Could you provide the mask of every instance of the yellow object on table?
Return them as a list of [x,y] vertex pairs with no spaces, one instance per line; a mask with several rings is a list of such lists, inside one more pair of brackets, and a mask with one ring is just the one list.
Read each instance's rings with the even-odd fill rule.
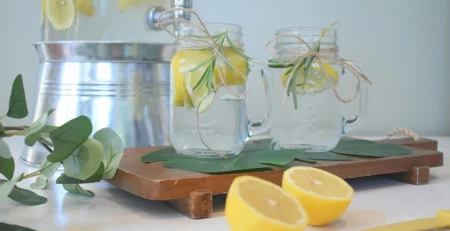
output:
[[428,218],[409,221],[380,226],[363,230],[364,231],[397,231],[401,230],[408,231],[423,231],[435,229],[439,228],[450,227],[450,210],[439,210],[436,214],[436,218]]
[[339,218],[348,208],[354,196],[354,190],[346,181],[335,175],[326,171],[317,168],[300,166],[290,168],[284,172],[282,182],[282,188],[287,192],[293,195],[301,204],[308,216],[308,224],[312,226],[323,226],[331,223]]
[[282,190],[282,188],[268,181],[252,176],[241,176],[234,179],[227,196],[225,211],[226,219],[231,231],[302,231],[307,225],[308,217],[303,209],[293,196]]

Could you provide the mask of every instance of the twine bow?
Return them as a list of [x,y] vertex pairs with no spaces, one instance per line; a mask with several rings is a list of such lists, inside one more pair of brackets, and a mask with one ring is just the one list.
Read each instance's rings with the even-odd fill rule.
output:
[[[362,73],[362,71],[358,70],[351,65],[348,60],[346,60],[341,57],[337,57],[317,52],[306,42],[299,36],[285,33],[286,34],[281,34],[270,40],[266,43],[265,48],[270,55],[280,64],[284,65],[286,67],[294,65],[293,70],[298,70],[308,62],[312,63],[315,57],[319,62],[319,67],[324,74],[327,75],[324,69],[322,63],[324,59],[327,63],[331,63],[339,65],[347,69],[355,75],[357,82],[356,90],[353,96],[348,99],[344,99],[340,97],[335,87],[333,87],[334,92],[336,97],[342,102],[347,103],[352,102],[357,96],[360,90],[360,78],[372,84],[371,80]],[[277,54],[269,49],[270,44],[279,39],[286,37],[291,37],[297,40],[302,44],[306,46],[306,52],[301,49],[290,48],[286,48],[287,51],[293,52],[298,52],[298,55],[293,59],[289,61],[283,61],[277,58]],[[318,44],[324,35],[330,28],[337,23],[333,23],[322,31],[317,42]],[[286,84],[285,93],[282,103],[283,107],[285,105],[286,99],[289,94],[289,84]],[[292,70],[286,83],[290,83],[294,77],[295,71]],[[304,85],[306,83],[306,69],[305,71]],[[332,51],[334,49],[327,49]],[[295,95],[292,97],[296,97]]]
[[[241,98],[247,94],[248,88],[247,76],[239,70],[231,65],[226,56],[222,52],[220,46],[208,30],[203,22],[195,11],[184,8],[175,7],[164,11],[158,16],[158,21],[155,25],[159,28],[164,29],[168,33],[175,38],[179,37],[166,28],[168,25],[178,23],[185,23],[201,30],[206,36],[206,38],[194,37],[183,37],[182,40],[188,41],[192,41],[196,43],[200,43],[204,45],[199,49],[203,50],[206,48],[212,52],[214,57],[214,66],[218,67],[218,72],[221,83],[216,86],[206,95],[199,101],[196,112],[197,128],[200,139],[207,149],[219,157],[226,158],[226,157],[216,152],[208,146],[202,136],[199,121],[199,109],[204,99],[206,99],[211,93],[215,93],[220,87],[225,86],[230,94],[236,97]],[[230,88],[226,83],[226,73],[225,68],[228,67],[232,72],[237,74],[244,79],[245,85],[245,91],[241,94],[236,94],[232,92]],[[199,22],[199,24],[180,18],[178,18],[161,21],[162,15],[176,11],[180,11],[180,9],[195,16]],[[237,53],[247,61],[247,66],[249,60],[253,59],[237,51]],[[226,33],[226,38],[230,47],[235,48],[227,34]],[[227,31],[223,32],[227,33]]]

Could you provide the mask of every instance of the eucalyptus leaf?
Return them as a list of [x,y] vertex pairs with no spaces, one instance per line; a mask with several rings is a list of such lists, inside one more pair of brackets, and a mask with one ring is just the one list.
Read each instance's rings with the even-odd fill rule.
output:
[[14,174],[15,167],[15,163],[13,158],[11,157],[7,159],[0,157],[0,173],[5,176],[8,180],[11,180]]
[[63,161],[64,169],[64,175],[81,180],[85,180],[96,172],[102,162],[104,150],[102,145],[99,141],[92,139],[87,139],[79,148],[75,153]]
[[364,140],[348,140],[342,139],[338,144],[331,152],[343,154],[350,155],[365,157],[378,157],[376,158],[387,157],[398,156],[405,155],[409,153],[410,149],[399,145],[391,144],[385,144],[377,143],[372,141]]
[[90,197],[94,197],[95,195],[92,191],[83,189],[79,184],[63,184],[63,188],[67,191],[71,193],[78,194]]
[[[48,161],[53,162],[62,162],[74,153],[88,138],[92,131],[92,124],[89,118],[85,116],[80,116],[76,118],[69,121],[51,132],[50,133],[50,138],[54,145],[54,152],[47,156]],[[99,167],[97,166],[94,171]]]
[[48,112],[43,115],[28,128],[26,130],[25,144],[29,146],[33,146],[41,137],[41,130],[45,127],[47,120],[48,116],[50,116],[53,112],[56,109],[50,109]]
[[14,80],[10,96],[9,103],[9,108],[7,114],[8,117],[19,119],[25,118],[28,114],[25,92],[23,84],[22,75],[19,74]]
[[46,188],[48,182],[48,178],[42,175],[37,177],[34,183],[30,184],[30,188],[34,189],[38,189],[41,190]]
[[54,174],[58,169],[61,164],[62,163],[56,162],[58,163],[52,163],[46,160],[48,159],[46,157],[41,164],[39,171],[43,174],[38,177],[37,177],[34,183],[30,184],[31,189],[44,189],[47,185],[48,181],[52,178]]
[[0,202],[2,202],[6,200],[6,199],[14,188],[15,184],[22,179],[23,175],[23,172],[20,176],[16,177],[9,181],[0,179]]
[[11,158],[11,154],[10,149],[7,143],[2,139],[0,139],[0,157],[4,158],[6,159]]
[[1,122],[0,123],[0,136],[3,136],[5,131],[3,126]]
[[81,180],[64,175],[66,174],[61,174],[61,176],[57,178],[56,183],[59,184],[77,184],[92,183],[99,182],[102,180],[105,169],[104,165],[105,164],[101,163],[97,171],[91,176],[85,180]]
[[9,224],[1,222],[0,223],[0,230],[5,231],[36,231],[36,230],[21,226],[13,224]]
[[47,136],[48,137],[52,131],[57,129],[58,127],[59,126],[49,125],[46,124],[41,130],[40,133],[42,138],[43,137]]
[[112,178],[115,175],[124,151],[123,143],[119,135],[109,128],[104,128],[99,130],[94,134],[93,139],[99,141],[102,145],[104,150],[103,159],[103,163],[105,167],[103,178],[108,179]]
[[9,195],[10,196],[8,197],[17,202],[28,205],[37,205],[44,204],[47,202],[47,198],[44,197],[37,194],[32,191],[15,186]]
[[54,174],[58,169],[61,164],[62,163],[56,162],[58,163],[54,163],[47,161],[46,157],[41,165],[40,170],[41,171],[43,176],[44,176],[48,179],[50,179],[52,178]]

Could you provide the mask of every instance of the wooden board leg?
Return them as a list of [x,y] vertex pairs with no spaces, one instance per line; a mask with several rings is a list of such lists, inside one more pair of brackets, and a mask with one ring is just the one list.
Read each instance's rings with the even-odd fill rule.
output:
[[412,184],[417,185],[423,185],[428,183],[429,181],[429,167],[415,167],[410,171],[385,175],[389,178],[403,182]]
[[198,191],[191,192],[188,198],[183,199],[173,200],[166,202],[168,205],[181,213],[195,219],[202,218],[207,218],[211,216],[212,212],[212,192],[205,190],[196,190]]

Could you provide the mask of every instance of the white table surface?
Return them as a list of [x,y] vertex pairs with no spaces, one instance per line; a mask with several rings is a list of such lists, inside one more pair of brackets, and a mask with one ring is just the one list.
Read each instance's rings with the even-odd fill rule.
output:
[[[48,202],[42,205],[34,206],[24,206],[11,200],[5,205],[0,205],[0,222],[22,225],[31,228],[41,231],[52,230],[99,230],[103,231],[124,230],[128,231],[141,230],[173,230],[198,231],[205,230],[224,231],[229,229],[225,219],[223,209],[225,196],[215,200],[214,212],[211,218],[195,220],[182,215],[161,203],[143,199],[115,187],[103,181],[99,183],[84,185],[84,188],[93,191],[96,195],[94,199],[66,193],[62,186],[54,184],[55,178],[60,175],[56,173],[50,185],[45,190],[32,190],[37,193],[48,198]],[[445,165],[450,159],[450,137],[430,137],[438,140],[438,150],[444,152],[444,167],[431,168],[431,179],[428,185],[418,186],[402,183],[382,178],[372,177],[349,181],[355,190],[355,195],[351,205],[339,220],[328,226],[320,228],[307,228],[307,230],[358,230],[384,224],[420,218],[434,217],[437,210],[442,209],[450,209],[450,168]],[[34,172],[35,168],[26,165],[18,160],[23,147],[23,141],[20,137],[7,139],[16,162],[16,174]],[[17,185],[29,189],[29,185],[33,180],[29,179]]]

